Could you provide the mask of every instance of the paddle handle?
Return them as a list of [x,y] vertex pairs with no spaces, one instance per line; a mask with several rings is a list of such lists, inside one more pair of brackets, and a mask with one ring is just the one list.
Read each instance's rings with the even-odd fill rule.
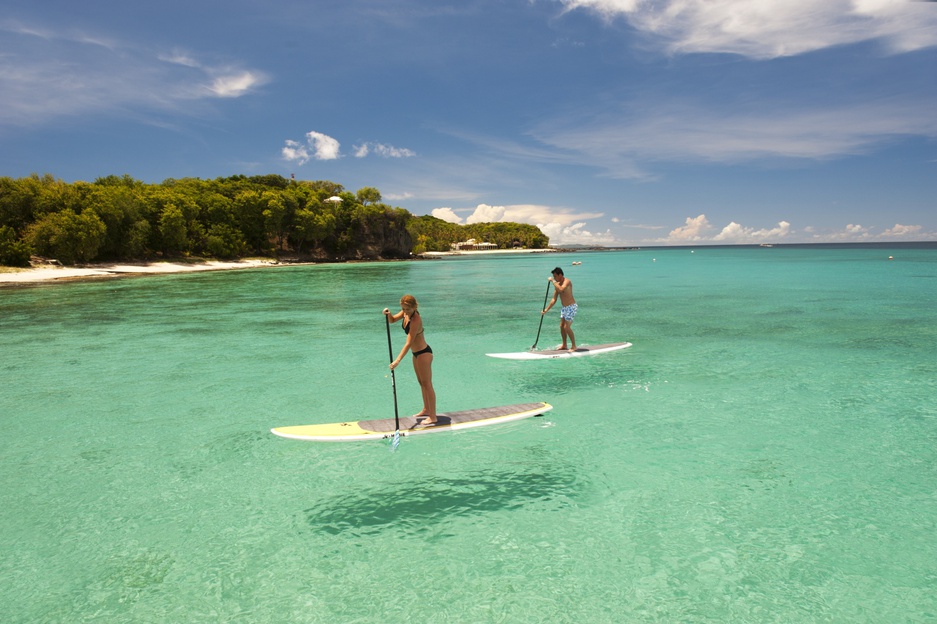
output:
[[[531,351],[535,349],[539,341],[539,337],[541,332],[544,315],[545,314],[541,313],[540,322],[535,342],[530,349]],[[550,287],[551,283],[548,281],[545,294],[543,305],[541,309],[543,311],[545,308],[547,300],[549,296]]]
[[[391,371],[394,404],[395,420],[395,430],[399,432],[399,418],[397,400],[395,378],[394,369],[391,369]],[[387,335],[389,358],[390,363],[393,363],[394,358],[393,353],[391,339],[389,318],[385,313],[385,318]]]

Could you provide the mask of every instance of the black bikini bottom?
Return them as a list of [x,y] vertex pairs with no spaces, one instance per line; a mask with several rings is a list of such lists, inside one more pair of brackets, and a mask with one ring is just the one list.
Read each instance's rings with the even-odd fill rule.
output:
[[428,344],[427,347],[419,351],[412,352],[412,354],[414,358],[425,353],[429,353],[432,354],[433,352],[430,346]]

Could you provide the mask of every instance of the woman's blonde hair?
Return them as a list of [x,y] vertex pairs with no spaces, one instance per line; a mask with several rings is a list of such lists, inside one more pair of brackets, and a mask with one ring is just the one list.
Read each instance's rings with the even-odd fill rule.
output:
[[413,295],[408,294],[401,297],[400,301],[401,307],[407,307],[416,310],[418,309],[418,303]]

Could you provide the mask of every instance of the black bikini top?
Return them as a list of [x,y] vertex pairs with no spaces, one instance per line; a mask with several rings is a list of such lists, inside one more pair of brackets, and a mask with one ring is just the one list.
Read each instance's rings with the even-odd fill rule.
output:
[[[411,322],[408,322],[402,326],[403,330],[405,334],[409,335],[410,323]],[[415,315],[419,314],[419,312],[415,310],[414,315]],[[411,316],[411,320],[412,322],[412,318]]]

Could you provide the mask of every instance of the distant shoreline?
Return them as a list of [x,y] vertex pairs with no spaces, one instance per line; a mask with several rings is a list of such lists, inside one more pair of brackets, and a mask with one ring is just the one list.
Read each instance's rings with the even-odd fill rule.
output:
[[457,256],[490,255],[519,254],[546,253],[557,253],[569,251],[565,249],[553,248],[533,249],[520,248],[516,249],[473,250],[464,250],[441,252],[425,252],[419,255],[419,257],[430,259],[435,258]]
[[[166,261],[139,263],[107,263],[77,266],[63,266],[55,264],[37,264],[29,268],[0,267],[0,289],[41,285],[42,284],[97,280],[131,276],[175,274],[210,271],[281,267],[332,263],[313,260],[303,262],[279,261],[268,258],[252,258],[235,261],[202,260],[194,261]],[[843,243],[776,243],[769,245],[748,244],[744,245],[681,245],[654,247],[586,247],[530,249],[466,250],[443,252],[426,252],[408,259],[350,260],[346,262],[371,262],[425,260],[436,260],[453,257],[463,257],[547,253],[567,254],[610,251],[635,251],[763,247],[768,249],[817,248],[840,249],[853,248],[937,249],[937,241],[897,241],[891,242]]]

